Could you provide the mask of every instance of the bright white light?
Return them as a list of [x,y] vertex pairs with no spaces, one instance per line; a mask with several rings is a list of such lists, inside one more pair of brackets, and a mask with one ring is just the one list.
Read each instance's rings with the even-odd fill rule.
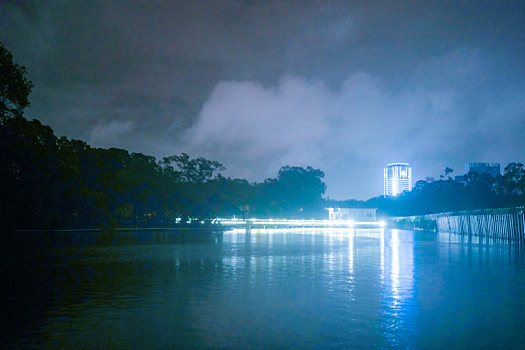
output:
[[394,176],[391,181],[392,181],[392,195],[396,196],[398,193],[398,181],[396,176]]
[[251,219],[244,220],[236,219],[217,219],[217,222],[223,225],[230,226],[244,226],[248,225],[255,226],[263,226],[267,225],[275,228],[280,226],[293,227],[353,227],[357,226],[364,227],[382,227],[385,225],[383,221],[375,222],[362,222],[350,220],[307,220],[289,219],[291,220],[283,219],[267,219],[263,220]]

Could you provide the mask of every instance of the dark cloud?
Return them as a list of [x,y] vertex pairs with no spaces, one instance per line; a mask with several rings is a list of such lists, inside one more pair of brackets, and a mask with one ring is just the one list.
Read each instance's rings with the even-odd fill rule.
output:
[[25,65],[35,85],[29,117],[37,117],[54,128],[58,134],[82,139],[102,147],[116,146],[160,156],[187,151],[196,156],[204,155],[222,161],[233,175],[258,180],[273,175],[283,164],[314,165],[326,171],[330,196],[365,198],[382,192],[382,168],[386,162],[410,161],[418,178],[439,173],[447,165],[459,171],[467,161],[523,161],[524,142],[525,6],[521,1],[433,2],[409,1],[132,1],[5,1],[0,4],[0,39],[13,53],[17,61]]

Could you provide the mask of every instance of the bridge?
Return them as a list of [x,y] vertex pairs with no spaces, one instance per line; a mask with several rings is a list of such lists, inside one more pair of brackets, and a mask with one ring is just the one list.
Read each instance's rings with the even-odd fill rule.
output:
[[273,228],[277,229],[288,228],[364,228],[380,228],[385,226],[384,221],[365,221],[361,222],[350,220],[303,220],[269,219],[217,219],[216,223],[232,228],[247,229],[269,229]]

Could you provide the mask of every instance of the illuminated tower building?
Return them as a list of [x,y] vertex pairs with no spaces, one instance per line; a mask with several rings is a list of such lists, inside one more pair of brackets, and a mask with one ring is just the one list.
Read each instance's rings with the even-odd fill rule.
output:
[[393,163],[387,165],[384,169],[384,196],[396,196],[406,191],[410,191],[412,187],[412,170],[408,163]]

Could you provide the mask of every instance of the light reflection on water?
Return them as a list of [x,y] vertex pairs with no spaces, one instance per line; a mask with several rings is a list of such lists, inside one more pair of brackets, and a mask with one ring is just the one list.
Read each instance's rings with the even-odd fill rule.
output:
[[[413,323],[414,311],[414,307],[413,294],[414,290],[413,267],[413,246],[410,241],[401,242],[399,229],[390,230],[389,249],[385,249],[385,236],[381,240],[382,249],[381,247],[382,275],[381,281],[382,281],[384,313],[384,333],[385,339],[390,346],[405,344],[409,344],[410,338],[413,334],[409,323]],[[386,268],[390,271],[389,278],[385,278],[385,260],[390,260],[390,265]],[[384,254],[390,254],[390,259],[385,258]]]
[[519,347],[525,340],[523,332],[525,301],[525,284],[523,252],[508,245],[452,235],[389,229],[281,229],[233,230],[217,236],[172,240],[169,235],[157,234],[162,240],[125,239],[123,244],[76,247],[57,247],[50,250],[56,275],[55,288],[45,315],[36,331],[17,340],[16,344],[34,344],[39,347],[64,346],[70,348],[288,348],[371,348],[394,347],[437,348],[450,347],[473,348],[481,346]]

